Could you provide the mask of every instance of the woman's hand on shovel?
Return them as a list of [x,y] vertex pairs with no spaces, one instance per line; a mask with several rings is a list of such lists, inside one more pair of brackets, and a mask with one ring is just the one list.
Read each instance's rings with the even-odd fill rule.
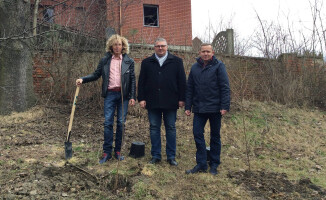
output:
[[83,80],[84,79],[77,79],[76,82],[76,86],[80,86],[82,84]]

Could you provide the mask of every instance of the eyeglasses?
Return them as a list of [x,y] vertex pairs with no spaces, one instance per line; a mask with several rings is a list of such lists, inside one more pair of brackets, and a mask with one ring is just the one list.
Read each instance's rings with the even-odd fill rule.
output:
[[167,46],[168,45],[157,45],[154,47],[159,48],[163,48]]

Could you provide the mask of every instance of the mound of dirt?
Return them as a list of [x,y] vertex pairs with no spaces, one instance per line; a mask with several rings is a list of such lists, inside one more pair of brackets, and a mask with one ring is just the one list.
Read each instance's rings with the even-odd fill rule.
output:
[[243,172],[229,172],[228,175],[229,178],[233,179],[234,183],[241,185],[248,190],[251,191],[252,195],[255,197],[270,199],[317,199],[315,200],[325,199],[326,195],[326,191],[319,187],[315,185],[308,179],[301,179],[298,181],[290,181],[285,173],[280,173],[269,172],[257,171],[245,171]]
[[2,198],[7,199],[57,199],[62,197],[73,198],[71,199],[84,198],[98,196],[116,198],[118,194],[125,196],[130,193],[132,184],[127,178],[121,175],[117,176],[111,175],[99,178],[80,168],[71,164],[67,163],[63,166],[45,166],[40,163],[35,163],[33,167],[34,168],[33,172],[29,171],[19,173],[13,180],[1,185],[1,190],[6,194],[2,194]]

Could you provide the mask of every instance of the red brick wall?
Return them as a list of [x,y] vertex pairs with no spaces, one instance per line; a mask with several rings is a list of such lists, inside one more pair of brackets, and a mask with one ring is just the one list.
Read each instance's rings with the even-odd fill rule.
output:
[[[96,69],[98,62],[103,55],[103,52],[99,51],[67,51],[64,49],[59,49],[55,50],[51,50],[39,51],[33,54],[33,79],[34,89],[35,93],[42,95],[52,95],[55,100],[62,98],[70,97],[70,95],[73,89],[75,84],[75,80],[79,77],[84,76],[92,72]],[[98,86],[97,86],[100,82],[94,83],[97,87],[93,88],[88,91],[97,91]],[[83,94],[86,96],[92,96],[87,94]]]
[[[247,57],[239,56],[215,55],[225,63],[229,76],[233,96],[237,96],[242,95],[247,98],[253,97],[262,100],[267,91],[264,89],[271,87],[269,83],[271,70],[284,71],[289,74],[299,68],[314,69],[315,65],[311,63],[322,62],[322,57],[314,61],[312,57],[304,57],[293,54],[282,54],[279,59],[271,60],[264,58]],[[66,90],[71,89],[76,77],[84,76],[92,72],[96,67],[100,58],[103,56],[103,52],[74,52],[61,51],[41,51],[34,55],[33,62],[34,69],[33,73],[35,92],[42,94],[49,94],[52,89],[58,89],[62,94]],[[136,75],[139,75],[140,63],[145,57],[150,56],[153,52],[152,48],[144,48],[138,49],[136,48],[131,51],[131,57],[136,61],[135,70]],[[185,70],[188,75],[192,65],[195,61],[195,58],[199,54],[195,52],[171,51],[172,53],[177,55],[183,59]]]
[[[54,23],[70,29],[100,37],[104,37],[106,24],[106,4],[105,0],[96,0],[98,1],[90,0],[70,0],[62,2],[63,1],[42,0],[39,5],[38,19],[40,23],[47,24],[44,20],[43,15],[43,10],[47,8],[54,8]],[[32,6],[33,8],[33,1]]]
[[[128,38],[130,43],[141,43],[152,44],[157,37],[164,37],[170,45],[187,46],[192,46],[192,35],[191,12],[191,0],[138,0],[136,3],[129,5],[126,10],[122,10],[121,17],[122,15],[122,35]],[[159,5],[159,27],[146,27],[143,23],[143,4],[150,5]],[[118,30],[119,8],[117,4],[111,4],[112,0],[107,0],[108,8],[108,18],[109,24],[117,30]],[[137,33],[133,35],[130,33],[134,30],[137,30]],[[116,15],[112,16],[112,11],[116,11]],[[123,4],[124,6],[126,1],[124,0]]]
[[41,54],[43,53],[34,54],[33,61],[33,77],[34,91],[39,94],[48,93],[50,93],[52,85],[52,81],[50,73],[48,71],[51,66],[51,64],[55,58],[54,54],[48,52]]
[[304,68],[308,67],[308,69],[314,69],[314,66],[323,66],[322,57],[319,57],[315,58],[312,56],[300,56],[296,54],[287,53],[289,54],[284,54],[280,55],[278,59],[281,61],[286,69],[293,72],[302,72],[302,68]]

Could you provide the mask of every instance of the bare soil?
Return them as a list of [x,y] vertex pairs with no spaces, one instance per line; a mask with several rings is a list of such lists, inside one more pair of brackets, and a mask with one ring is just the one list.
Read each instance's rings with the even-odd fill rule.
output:
[[253,197],[265,199],[314,199],[318,200],[326,197],[326,190],[323,189],[313,184],[310,179],[301,179],[298,181],[289,181],[287,175],[283,173],[278,173],[258,171],[251,172],[249,171],[245,171],[243,172],[231,172],[227,175],[237,184],[242,185],[248,190],[251,191]]
[[[72,140],[74,152],[72,160],[66,161],[64,157],[64,143],[71,109],[69,105],[57,105],[50,107],[37,107],[25,113],[18,113],[2,117],[0,123],[0,176],[0,198],[5,199],[136,199],[142,199],[145,195],[155,199],[163,198],[160,192],[167,193],[171,191],[149,192],[143,195],[133,186],[142,180],[145,184],[150,177],[144,171],[150,158],[150,143],[148,133],[148,123],[145,115],[137,109],[131,110],[127,120],[124,141],[123,153],[127,160],[119,163],[115,160],[110,160],[108,164],[98,165],[98,159],[101,155],[103,124],[102,109],[80,104],[74,120],[72,135]],[[230,183],[231,187],[228,192],[232,193],[233,188],[239,187],[253,199],[325,199],[326,193],[325,189],[313,184],[309,178],[302,179],[298,181],[289,180],[287,174],[263,171],[228,171],[228,166],[220,166],[225,172],[226,181]],[[131,141],[142,141],[146,143],[146,157],[138,160],[128,157]],[[161,170],[166,170],[171,176],[184,177],[184,170],[190,167],[182,165],[183,160],[179,160],[180,167],[171,171],[166,163]],[[177,123],[178,134],[181,138],[189,132],[189,123]],[[187,192],[187,188],[183,188],[184,194],[181,192],[163,199],[186,199],[191,191],[191,186]],[[215,195],[217,199],[228,199],[230,195],[225,197],[212,194],[205,199],[212,199]],[[200,184],[200,179],[192,178],[188,184],[193,185]],[[218,185],[220,173],[215,180]],[[179,121],[184,120],[184,116],[179,116]],[[236,199],[242,199],[239,194]],[[180,152],[184,155],[189,152]]]

